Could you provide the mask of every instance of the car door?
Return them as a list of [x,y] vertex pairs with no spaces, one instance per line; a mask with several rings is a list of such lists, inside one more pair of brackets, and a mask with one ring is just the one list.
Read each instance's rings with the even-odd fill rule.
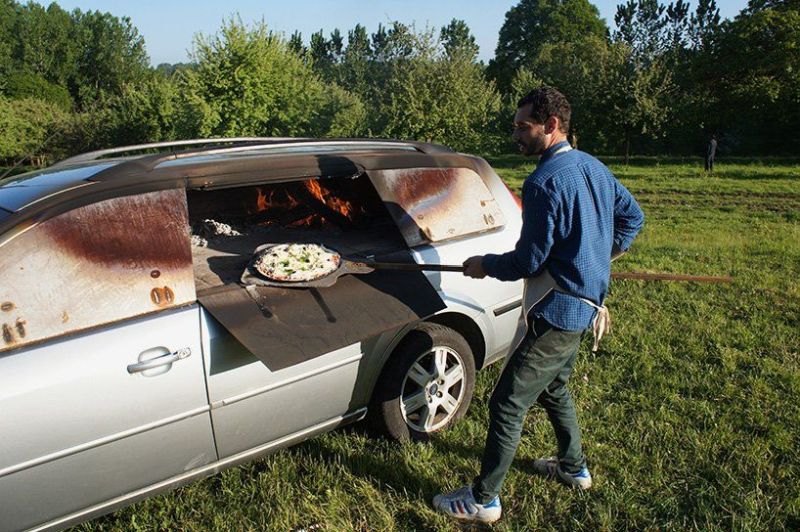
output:
[[200,311],[195,301],[184,191],[172,190],[111,199],[73,210],[43,222],[0,246],[0,320],[4,338],[0,347],[0,497],[0,530],[16,530],[94,512],[113,499],[126,497],[143,488],[216,460],[200,344]]

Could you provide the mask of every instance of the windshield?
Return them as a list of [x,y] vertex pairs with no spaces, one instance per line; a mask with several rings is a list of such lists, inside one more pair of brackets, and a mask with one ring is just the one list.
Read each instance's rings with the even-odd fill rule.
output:
[[66,167],[52,167],[7,177],[0,181],[0,186],[57,186],[87,179],[105,169],[118,164],[118,161],[106,163],[93,163],[89,165]]

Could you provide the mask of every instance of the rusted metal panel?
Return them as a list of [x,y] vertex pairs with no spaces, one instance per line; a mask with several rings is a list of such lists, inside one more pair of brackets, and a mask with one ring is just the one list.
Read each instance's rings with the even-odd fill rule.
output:
[[17,236],[0,247],[0,327],[2,331],[0,351],[139,315],[192,302],[196,299],[189,236],[188,214],[184,189],[175,189],[110,199],[73,210],[46,221]]
[[429,242],[437,242],[502,227],[505,223],[502,212],[493,196],[477,173],[469,168],[415,168],[404,169],[369,171],[368,174],[409,246],[413,246]]

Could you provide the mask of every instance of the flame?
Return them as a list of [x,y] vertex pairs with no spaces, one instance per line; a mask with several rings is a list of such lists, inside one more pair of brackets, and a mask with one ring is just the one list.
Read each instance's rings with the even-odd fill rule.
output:
[[261,187],[256,187],[257,194],[257,198],[256,203],[258,212],[262,212],[266,210],[269,206],[269,202],[267,197],[264,193]]
[[353,215],[354,209],[351,203],[335,196],[331,194],[329,190],[323,188],[318,180],[307,180],[305,183],[307,189],[314,197],[334,211],[344,216],[349,220],[353,220]]
[[[279,213],[284,213],[302,205],[313,212],[296,220],[286,220],[282,222],[291,227],[314,226],[331,222],[325,214],[325,210],[320,211],[315,201],[308,204],[308,197],[301,193],[304,189],[312,197],[331,211],[339,214],[348,220],[353,221],[355,215],[366,212],[362,206],[355,206],[351,202],[336,196],[331,190],[324,186],[317,179],[308,179],[300,183],[291,183],[276,187],[256,187],[256,208],[258,213],[273,210]],[[282,223],[278,220],[266,220],[261,222],[262,225],[270,225],[274,223]],[[283,215],[278,214],[279,218]]]

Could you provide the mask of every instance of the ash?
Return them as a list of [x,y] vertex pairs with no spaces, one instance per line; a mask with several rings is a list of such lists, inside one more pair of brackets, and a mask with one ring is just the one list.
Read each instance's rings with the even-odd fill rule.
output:
[[192,233],[191,238],[191,245],[195,247],[207,247],[208,245],[208,240],[198,235]]
[[233,228],[231,225],[211,219],[206,219],[192,227],[191,244],[198,247],[206,247],[210,241],[220,238],[224,238],[242,236],[243,233]]

